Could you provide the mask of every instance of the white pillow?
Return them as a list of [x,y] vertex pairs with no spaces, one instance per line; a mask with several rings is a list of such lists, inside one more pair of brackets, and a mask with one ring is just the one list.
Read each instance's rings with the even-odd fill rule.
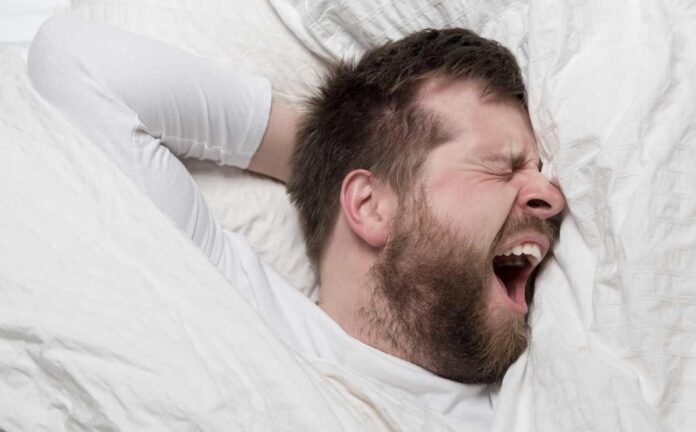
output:
[[370,47],[392,40],[399,39],[412,32],[426,28],[462,27],[471,29],[487,37],[491,37],[516,51],[525,32],[528,0],[452,0],[448,1],[432,0],[269,0],[285,23],[307,47],[322,57],[333,60],[357,57]]

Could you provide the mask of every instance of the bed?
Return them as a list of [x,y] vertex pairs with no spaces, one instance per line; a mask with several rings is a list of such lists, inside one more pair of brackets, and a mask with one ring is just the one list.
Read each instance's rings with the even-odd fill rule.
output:
[[[562,187],[568,204],[557,245],[537,280],[530,348],[508,371],[495,401],[492,431],[687,431],[696,429],[696,169],[695,103],[696,97],[696,6],[687,1],[642,2],[473,0],[469,1],[266,0],[253,2],[208,0],[76,0],[68,2],[36,2],[32,14],[7,14],[0,49],[0,209],[0,430],[228,430],[289,431],[454,430],[452,426],[366,385],[358,391],[347,391],[339,384],[345,371],[334,365],[309,361],[285,347],[201,253],[93,146],[34,92],[26,76],[26,51],[33,29],[59,6],[63,11],[150,36],[219,62],[224,67],[245,69],[271,78],[276,98],[295,104],[311,91],[327,61],[358,55],[372,45],[423,27],[464,26],[501,41],[517,55],[527,80],[531,114],[547,176]],[[244,232],[259,254],[309,297],[316,294],[316,284],[304,252],[295,214],[279,184],[231,169],[187,162],[207,200],[227,228]]]

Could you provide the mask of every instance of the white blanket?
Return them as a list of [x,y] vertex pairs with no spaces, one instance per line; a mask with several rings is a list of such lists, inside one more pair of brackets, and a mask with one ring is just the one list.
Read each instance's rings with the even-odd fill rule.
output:
[[[696,200],[696,136],[693,129],[696,94],[696,7],[689,1],[451,1],[271,1],[285,21],[281,22],[264,1],[245,7],[233,3],[143,0],[81,0],[74,5],[79,14],[153,36],[221,61],[239,60],[255,72],[271,76],[281,98],[294,101],[316,81],[310,71],[323,67],[317,56],[331,58],[360,53],[365,47],[426,25],[465,25],[504,42],[518,55],[528,80],[531,115],[539,138],[547,174],[559,182],[569,203],[554,256],[539,277],[533,314],[531,349],[507,372],[498,401],[493,431],[687,431],[696,429]],[[5,51],[0,58],[0,185],[0,427],[10,431],[42,427],[54,430],[370,430],[376,417],[321,377],[337,371],[318,370],[285,350],[199,253],[96,151],[30,92],[19,54]],[[230,227],[245,221],[224,213],[225,180],[208,173],[202,188]],[[384,412],[400,418],[384,427],[432,431],[443,427],[386,407]],[[286,264],[285,273],[308,293],[314,286],[305,264]],[[258,234],[259,249],[282,267],[284,259],[273,256],[287,241]],[[277,186],[271,202],[287,211],[287,204]],[[282,217],[292,237],[294,220],[291,212]],[[268,195],[267,185],[255,184],[259,196]],[[259,222],[255,232],[263,233],[266,221]]]

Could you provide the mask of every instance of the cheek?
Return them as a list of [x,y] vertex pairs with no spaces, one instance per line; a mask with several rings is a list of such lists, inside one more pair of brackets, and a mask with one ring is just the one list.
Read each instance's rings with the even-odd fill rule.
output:
[[510,188],[503,185],[485,185],[481,184],[467,188],[458,185],[454,186],[446,184],[436,184],[432,186],[430,197],[431,209],[439,220],[454,229],[466,233],[476,242],[482,244],[488,244],[493,241],[498,232],[508,218],[512,209],[516,195]]
[[510,188],[497,188],[476,196],[477,201],[476,206],[482,214],[493,224],[497,224],[501,226],[508,218],[514,206],[516,195]]

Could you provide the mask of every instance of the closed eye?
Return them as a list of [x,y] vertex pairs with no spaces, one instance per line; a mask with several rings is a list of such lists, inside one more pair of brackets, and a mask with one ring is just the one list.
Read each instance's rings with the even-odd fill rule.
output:
[[514,170],[510,170],[510,171],[501,172],[495,175],[498,177],[502,179],[507,182],[511,180],[514,176],[515,175],[515,171]]

